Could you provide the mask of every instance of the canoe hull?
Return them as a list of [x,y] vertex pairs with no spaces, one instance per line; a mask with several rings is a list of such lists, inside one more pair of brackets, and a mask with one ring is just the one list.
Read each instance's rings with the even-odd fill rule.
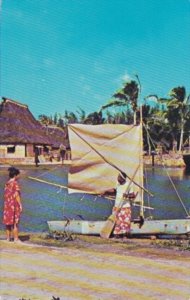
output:
[[[144,224],[141,228],[136,224],[132,222],[131,227],[131,235],[171,235],[190,234],[190,219],[183,219],[181,220],[145,220]],[[65,221],[47,221],[50,232],[68,232],[76,234],[93,235],[99,235],[106,221],[97,221],[75,220]]]

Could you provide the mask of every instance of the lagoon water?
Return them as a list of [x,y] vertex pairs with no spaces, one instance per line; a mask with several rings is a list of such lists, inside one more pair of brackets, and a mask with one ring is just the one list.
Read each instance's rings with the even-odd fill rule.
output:
[[[68,166],[40,166],[39,168],[31,167],[26,167],[20,166],[21,173],[20,182],[22,194],[23,212],[20,225],[20,230],[27,232],[42,232],[48,230],[47,223],[48,220],[61,220],[66,217],[78,219],[82,218],[88,220],[105,220],[110,215],[114,201],[107,200],[99,197],[90,196],[86,194],[72,194],[68,195],[67,189],[57,187],[29,179],[28,176],[34,177],[67,186],[67,182]],[[145,205],[155,208],[152,210],[145,210],[145,216],[157,219],[179,219],[186,218],[187,214],[183,206],[178,198],[166,173],[167,172],[171,178],[188,212],[190,213],[190,173],[184,169],[180,168],[176,169],[172,168],[169,169],[149,167],[145,173],[145,182],[148,181],[147,189],[155,195],[149,199],[145,196]],[[1,199],[0,204],[1,218],[2,220],[3,200],[3,191],[4,185],[8,178],[7,168],[0,167],[0,194]],[[138,209],[136,206],[133,210],[134,218],[138,213]],[[5,229],[1,221],[0,229]]]

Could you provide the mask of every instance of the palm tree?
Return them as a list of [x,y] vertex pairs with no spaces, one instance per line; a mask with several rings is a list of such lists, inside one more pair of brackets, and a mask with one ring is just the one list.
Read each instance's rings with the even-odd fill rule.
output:
[[77,115],[78,113],[78,118],[79,122],[83,124],[86,118],[86,113],[83,109],[79,108],[78,107]]
[[67,124],[75,123],[79,123],[78,119],[75,113],[71,112],[68,112],[66,109],[63,117],[64,121],[64,122],[67,126]]
[[125,113],[124,111],[112,113],[110,111],[106,111],[106,114],[105,123],[112,124],[131,124],[133,121],[133,113],[132,115],[131,110],[127,109],[127,110]]
[[137,102],[139,94],[140,88],[137,82],[133,80],[130,81],[125,83],[124,86],[113,95],[114,100],[112,99],[106,104],[101,107],[101,110],[114,106],[115,107],[119,107],[124,106],[129,108],[130,107],[131,107],[134,113],[134,124],[136,124],[136,118],[137,106]]
[[187,119],[190,118],[190,102],[189,104],[190,99],[190,95],[186,96],[186,92],[185,87],[178,87],[174,88],[170,91],[169,96],[172,98],[169,100],[168,107],[170,110],[174,110],[175,113],[177,109],[180,119],[180,125],[179,123],[180,130],[180,134],[179,151],[181,151],[183,145],[184,127]]
[[47,115],[42,114],[38,116],[38,119],[41,124],[45,125],[49,125],[53,123],[52,117],[47,116]]
[[178,150],[181,151],[183,143],[184,129],[185,126],[190,118],[190,95],[186,96],[186,92],[185,87],[176,87],[171,90],[168,94],[170,98],[160,98],[156,95],[150,95],[145,98],[155,98],[159,104],[160,103],[161,103],[165,105],[165,109],[162,110],[161,114],[164,119],[164,123],[168,123],[169,126],[170,124],[170,133],[171,133],[173,137],[173,141],[178,139],[177,132],[180,131],[179,146]]
[[94,125],[103,124],[104,122],[104,118],[102,117],[102,113],[101,111],[99,112],[94,112],[89,114],[84,121],[84,124],[90,124]]

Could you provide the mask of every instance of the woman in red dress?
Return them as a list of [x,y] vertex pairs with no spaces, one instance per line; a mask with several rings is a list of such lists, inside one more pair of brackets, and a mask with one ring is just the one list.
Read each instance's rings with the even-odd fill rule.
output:
[[7,183],[5,184],[4,195],[4,203],[3,222],[6,227],[6,236],[8,241],[10,241],[12,232],[13,231],[14,242],[15,241],[19,241],[18,234],[18,224],[20,220],[20,216],[22,211],[22,207],[20,193],[20,188],[17,180],[19,176],[20,172],[19,170],[13,167],[8,168],[9,174],[9,179]]
[[116,220],[114,229],[113,233],[116,238],[123,237],[124,239],[128,237],[130,233],[131,227],[131,201],[135,200],[136,195],[133,191],[133,185],[131,189],[130,184],[131,183],[127,180],[127,176],[124,172],[120,172],[117,179],[117,184],[116,188],[106,191],[103,195],[107,193],[115,194],[116,195],[115,199],[115,203],[113,209],[113,211],[116,215]]

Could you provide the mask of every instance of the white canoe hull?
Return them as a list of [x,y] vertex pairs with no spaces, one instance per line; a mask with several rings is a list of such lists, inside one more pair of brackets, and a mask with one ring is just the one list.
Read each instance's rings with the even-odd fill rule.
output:
[[[190,219],[184,219],[180,220],[145,220],[144,224],[140,229],[138,225],[132,222],[131,227],[131,234],[134,235],[173,235],[186,234],[190,234]],[[97,221],[75,220],[66,221],[47,221],[50,232],[69,232],[77,234],[92,235],[99,235],[106,221]]]

